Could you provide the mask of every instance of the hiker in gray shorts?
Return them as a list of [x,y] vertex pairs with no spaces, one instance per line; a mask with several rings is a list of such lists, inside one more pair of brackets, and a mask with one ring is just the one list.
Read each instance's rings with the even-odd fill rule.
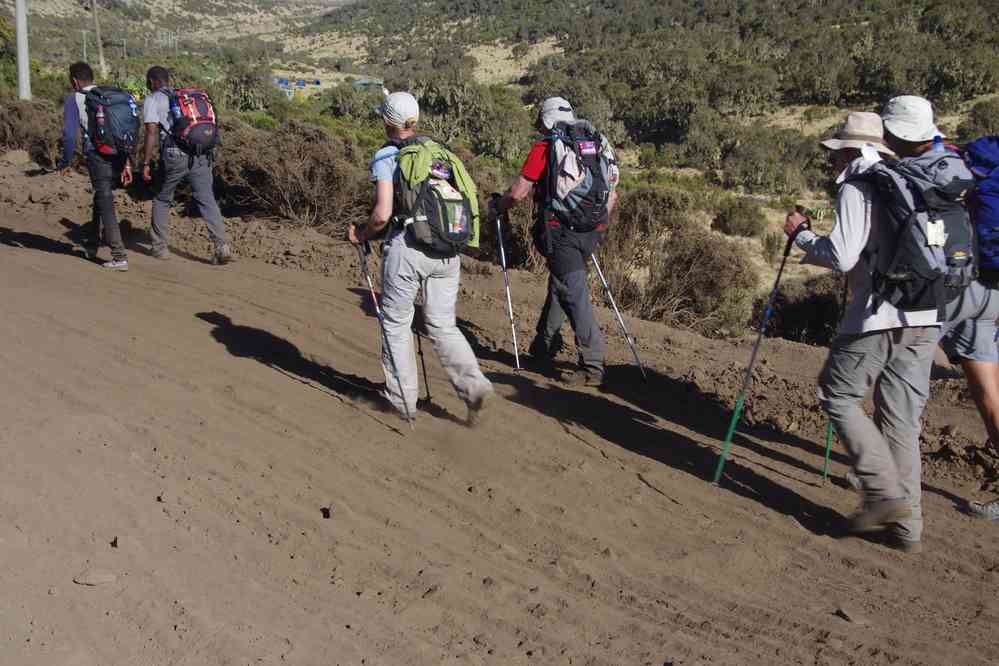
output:
[[[891,259],[882,249],[894,247],[895,239],[873,184],[852,179],[868,170],[894,149],[907,158],[921,153],[938,135],[928,101],[917,98],[895,98],[886,106],[884,120],[872,113],[851,113],[834,138],[821,142],[831,152],[832,164],[839,175],[835,225],[829,236],[819,236],[807,229],[797,234],[796,245],[806,252],[803,262],[846,272],[851,296],[819,381],[819,397],[850,456],[862,487],[863,507],[849,519],[848,529],[855,534],[888,530],[887,545],[905,552],[919,552],[922,540],[920,431],[922,413],[928,398],[932,359],[940,334],[937,309],[905,313],[885,301],[875,308],[873,271],[885,268],[876,262]],[[790,212],[784,229],[789,235],[798,232],[805,217]],[[874,419],[867,416],[862,405],[869,388],[874,387]],[[887,144],[883,139],[885,128],[895,134]]]
[[398,144],[416,136],[419,108],[416,99],[408,93],[397,92],[387,96],[378,111],[383,120],[389,143],[376,153],[371,164],[371,179],[375,187],[375,200],[368,222],[348,229],[348,239],[356,245],[384,235],[381,281],[382,291],[381,304],[384,316],[385,338],[390,348],[383,349],[382,363],[386,381],[385,396],[402,418],[409,419],[416,415],[418,396],[418,376],[412,329],[417,294],[422,286],[424,294],[424,315],[427,333],[455,391],[468,407],[468,425],[476,425],[493,390],[490,382],[482,373],[471,346],[456,325],[456,303],[459,290],[461,256],[435,257],[414,243],[402,222],[394,222],[395,188],[399,187]]
[[217,264],[224,264],[231,260],[231,250],[226,241],[224,222],[213,191],[213,168],[211,154],[189,155],[175,144],[170,132],[173,124],[170,107],[170,74],[164,67],[154,66],[147,72],[147,86],[151,93],[143,102],[143,119],[146,129],[145,136],[144,159],[140,166],[145,182],[152,182],[153,178],[150,163],[158,142],[160,149],[160,189],[152,204],[152,255],[159,259],[169,259],[169,212],[172,206],[176,189],[185,179],[189,181],[201,216],[205,220],[212,243],[211,260]]

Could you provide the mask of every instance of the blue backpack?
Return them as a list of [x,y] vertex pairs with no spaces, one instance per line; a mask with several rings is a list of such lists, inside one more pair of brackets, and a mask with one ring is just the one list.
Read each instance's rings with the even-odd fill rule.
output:
[[976,187],[971,198],[970,207],[976,231],[979,253],[979,268],[981,280],[992,285],[999,283],[999,136],[985,136],[966,145],[966,163],[976,178]]

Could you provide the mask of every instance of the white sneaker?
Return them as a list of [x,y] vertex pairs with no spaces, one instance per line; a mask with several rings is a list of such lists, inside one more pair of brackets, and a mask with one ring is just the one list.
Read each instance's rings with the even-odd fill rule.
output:
[[127,260],[112,260],[102,264],[103,268],[116,271],[124,272],[128,270],[128,264]]
[[999,499],[986,502],[969,502],[968,509],[973,515],[995,522],[999,522]]

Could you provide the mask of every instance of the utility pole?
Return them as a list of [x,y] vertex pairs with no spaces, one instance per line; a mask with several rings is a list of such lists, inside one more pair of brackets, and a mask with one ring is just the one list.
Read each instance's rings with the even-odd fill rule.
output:
[[17,58],[18,86],[19,100],[31,100],[30,69],[27,26],[27,13],[26,0],[16,0],[15,5],[16,40]]
[[87,60],[88,40],[88,36],[89,30],[81,30],[83,41],[83,61],[86,62]]
[[98,64],[102,78],[107,78],[108,74],[107,64],[104,55],[99,21],[97,0],[91,0],[91,5],[93,14],[98,57]]

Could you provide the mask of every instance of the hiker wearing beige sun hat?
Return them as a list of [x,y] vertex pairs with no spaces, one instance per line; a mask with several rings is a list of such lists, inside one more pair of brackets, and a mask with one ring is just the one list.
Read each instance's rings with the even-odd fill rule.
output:
[[[818,397],[847,451],[862,489],[863,506],[849,521],[847,530],[857,533],[890,530],[885,544],[911,554],[920,550],[922,522],[918,499],[920,478],[919,453],[920,418],[928,396],[931,364],[938,337],[937,310],[903,311],[877,297],[874,276],[887,270],[897,240],[884,203],[875,185],[863,176],[894,154],[884,136],[882,118],[875,113],[853,112],[834,134],[820,143],[830,151],[830,163],[838,185],[835,224],[827,236],[799,226],[806,220],[795,212],[788,215],[785,232],[796,235],[795,243],[805,254],[802,263],[817,265],[847,274],[849,299],[818,383]],[[907,136],[924,136],[929,129],[901,116],[897,128]],[[864,399],[872,386],[875,390],[873,419],[864,412]]]
[[833,151],[837,151],[850,148],[860,150],[866,147],[884,155],[893,156],[894,152],[884,144],[883,121],[878,114],[869,112],[853,112],[848,115],[845,123],[837,129],[831,137],[820,142],[823,147]]

